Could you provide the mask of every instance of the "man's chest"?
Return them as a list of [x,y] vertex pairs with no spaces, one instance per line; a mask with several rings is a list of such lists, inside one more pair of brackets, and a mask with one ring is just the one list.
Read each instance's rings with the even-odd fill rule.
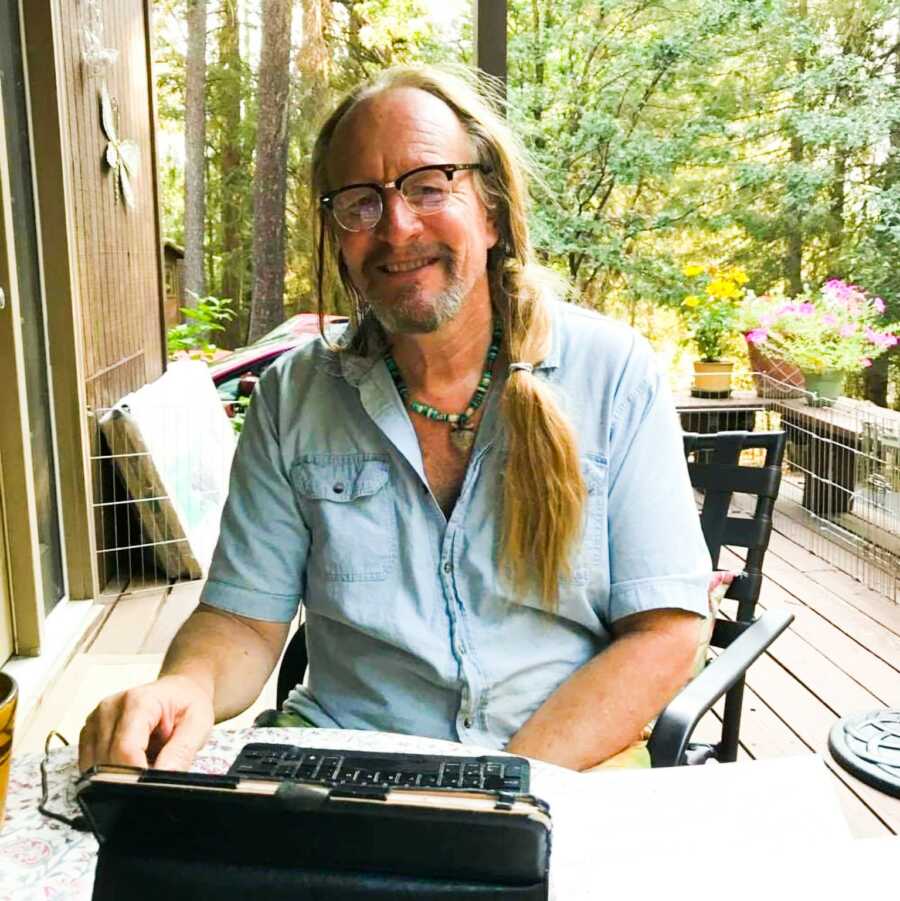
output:
[[421,450],[425,474],[431,491],[445,515],[449,518],[463,486],[471,452],[471,447],[465,448],[452,440],[449,426],[445,423],[416,418],[413,423]]

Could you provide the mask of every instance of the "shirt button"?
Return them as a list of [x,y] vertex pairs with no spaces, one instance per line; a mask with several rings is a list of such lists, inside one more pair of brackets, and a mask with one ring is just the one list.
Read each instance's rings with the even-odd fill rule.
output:
[[450,573],[452,568],[451,563],[446,561],[443,565],[443,571],[446,573]]
[[345,489],[345,485],[341,482],[334,483],[333,489],[334,493],[339,494],[343,493]]

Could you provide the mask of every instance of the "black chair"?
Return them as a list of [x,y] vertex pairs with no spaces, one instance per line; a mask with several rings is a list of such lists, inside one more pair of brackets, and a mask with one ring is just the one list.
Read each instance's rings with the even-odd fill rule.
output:
[[[793,621],[793,615],[782,610],[768,611],[757,619],[753,618],[762,583],[762,563],[772,529],[772,512],[780,483],[785,444],[785,432],[758,433],[739,431],[707,435],[685,434],[684,443],[692,485],[702,493],[701,524],[715,570],[723,544],[747,549],[744,569],[732,583],[725,597],[739,601],[736,619],[716,618],[711,645],[724,650],[674,698],[657,720],[648,744],[653,767],[702,763],[712,757],[725,763],[736,760],[745,671]],[[279,710],[290,691],[304,676],[308,662],[304,627],[302,623],[285,650],[277,678],[276,703]],[[714,745],[689,745],[692,732],[703,715],[727,692],[720,742]],[[755,495],[756,503],[752,519],[728,516],[733,493]],[[766,453],[763,467],[744,466],[738,463],[742,450],[757,448]]]
[[[685,433],[684,444],[692,486],[703,494],[700,512],[701,524],[714,569],[718,569],[722,546],[746,548],[745,565],[724,596],[738,601],[737,612],[734,621],[720,615],[715,622],[711,645],[722,650],[669,704],[657,720],[647,747],[654,767],[703,763],[712,758],[729,763],[737,758],[744,680],[747,669],[793,621],[793,615],[783,610],[768,611],[753,619],[762,584],[762,564],[772,530],[772,515],[780,484],[786,433],[733,431],[706,435]],[[714,744],[689,744],[695,725],[724,694],[725,700],[720,741]],[[750,517],[728,515],[734,493],[755,496],[755,507]],[[766,454],[761,468],[740,464],[741,452],[755,448]]]

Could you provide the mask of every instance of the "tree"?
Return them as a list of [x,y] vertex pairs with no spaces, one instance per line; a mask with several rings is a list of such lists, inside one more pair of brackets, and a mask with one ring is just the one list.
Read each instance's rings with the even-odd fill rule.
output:
[[283,298],[285,275],[285,209],[289,113],[292,0],[267,0],[262,7],[262,44],[258,82],[259,101],[253,194],[254,202],[253,259],[253,289],[248,341],[253,342],[284,320]]
[[186,63],[185,119],[185,242],[184,283],[190,305],[206,295],[204,268],[204,242],[206,211],[206,182],[205,165],[206,143],[206,63],[207,17],[206,0],[188,0],[187,7],[188,37]]
[[242,107],[245,90],[244,65],[241,54],[241,21],[239,0],[222,0],[218,33],[218,59],[211,73],[211,124],[214,135],[213,159],[215,163],[218,192],[219,227],[214,251],[220,262],[220,278],[217,291],[218,296],[229,301],[234,315],[226,326],[222,341],[225,346],[233,347],[243,343],[246,332],[245,296],[249,288],[247,275],[249,254],[243,226],[249,206],[249,189],[251,182]]

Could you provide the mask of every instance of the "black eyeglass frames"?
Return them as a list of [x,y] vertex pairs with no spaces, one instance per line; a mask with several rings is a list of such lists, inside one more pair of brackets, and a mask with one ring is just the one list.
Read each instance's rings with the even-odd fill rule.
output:
[[492,170],[489,166],[479,163],[462,163],[458,164],[437,164],[421,166],[402,174],[391,182],[383,183],[354,183],[324,194],[319,199],[320,204],[331,211],[338,225],[349,231],[360,231],[373,229],[381,219],[384,208],[384,194],[386,189],[393,188],[399,191],[408,208],[417,215],[425,216],[437,213],[445,207],[452,192],[453,178],[456,172],[476,170],[486,174]]

